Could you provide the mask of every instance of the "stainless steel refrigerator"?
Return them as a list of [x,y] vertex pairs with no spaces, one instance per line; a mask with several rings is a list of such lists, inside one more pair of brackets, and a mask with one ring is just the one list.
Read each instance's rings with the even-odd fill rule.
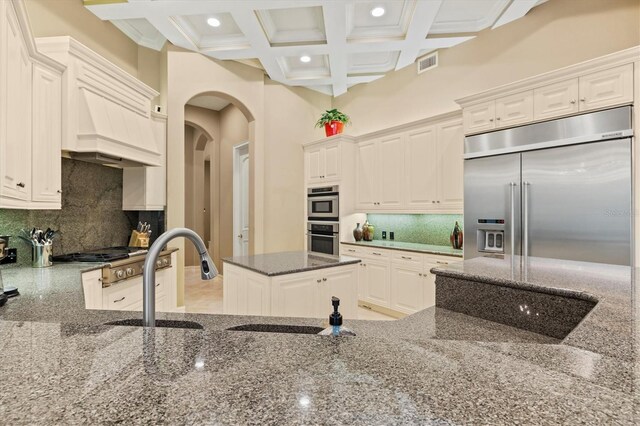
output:
[[632,256],[632,107],[627,106],[509,129],[465,137],[464,190],[464,226],[465,236],[464,255],[466,259],[482,256],[516,255],[630,265]]

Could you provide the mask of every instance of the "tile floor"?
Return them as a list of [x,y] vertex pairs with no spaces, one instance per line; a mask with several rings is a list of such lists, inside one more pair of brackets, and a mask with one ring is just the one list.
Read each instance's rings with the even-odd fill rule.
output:
[[[200,269],[197,267],[185,267],[185,304],[186,312],[191,313],[198,313],[219,314],[223,313],[223,306],[222,302],[223,292],[223,278],[219,276],[209,281],[204,281],[200,279]],[[395,320],[392,317],[373,311],[368,310],[363,308],[359,308],[359,319],[368,320]]]

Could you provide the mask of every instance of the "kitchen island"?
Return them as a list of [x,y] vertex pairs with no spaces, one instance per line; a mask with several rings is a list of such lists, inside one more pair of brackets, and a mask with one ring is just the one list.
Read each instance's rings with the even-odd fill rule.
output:
[[340,311],[346,319],[356,319],[358,306],[358,272],[356,266],[361,260],[345,256],[325,256],[307,252],[282,252],[260,255],[232,257],[223,259],[223,309],[225,314],[297,317],[328,317],[332,310],[331,296],[340,297]]
[[231,327],[247,324],[287,324],[319,326],[324,319],[158,313],[157,318],[194,321],[202,325],[204,330],[158,328],[146,331],[139,327],[112,326],[104,323],[127,318],[141,318],[138,312],[85,310],[79,272],[87,268],[86,264],[57,265],[42,271],[29,268],[1,269],[5,284],[18,286],[22,294],[0,309],[0,338],[3,356],[0,391],[12,400],[2,405],[3,422],[10,424],[140,423],[153,424],[466,424],[634,424],[638,417],[638,345],[637,282],[631,268],[559,264],[537,265],[526,279],[507,265],[487,258],[436,270],[438,277],[486,281],[538,290],[541,286],[566,295],[583,294],[598,300],[589,315],[563,340],[436,307],[429,308],[397,321],[344,321],[358,336],[337,338],[308,335],[226,331]]

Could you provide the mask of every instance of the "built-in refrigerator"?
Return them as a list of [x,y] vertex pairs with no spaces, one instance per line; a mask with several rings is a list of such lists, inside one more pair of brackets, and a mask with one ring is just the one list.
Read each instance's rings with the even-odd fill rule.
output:
[[472,136],[465,137],[464,196],[465,259],[481,256],[515,255],[573,260],[625,265],[631,265],[632,250],[632,107],[627,106]]

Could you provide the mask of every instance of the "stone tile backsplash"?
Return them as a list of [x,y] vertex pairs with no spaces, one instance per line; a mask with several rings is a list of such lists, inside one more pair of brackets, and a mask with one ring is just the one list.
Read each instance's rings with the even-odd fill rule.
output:
[[[131,231],[142,217],[142,212],[122,212],[122,170],[70,159],[62,159],[62,210],[24,210],[0,209],[0,235],[17,236],[20,229],[38,227],[44,229],[49,227],[60,231],[53,244],[54,255],[87,250],[104,247],[127,245]],[[18,248],[18,264],[29,265],[31,261],[31,246],[17,238],[11,238],[10,246]],[[164,212],[144,212],[148,215],[162,217]]]
[[395,241],[449,246],[450,242],[449,238],[457,220],[462,230],[463,228],[463,215],[457,214],[368,214],[367,219],[371,224],[375,226],[374,235],[374,239],[378,240],[382,240],[382,231],[387,231],[387,240],[390,240],[389,232],[394,231]]

